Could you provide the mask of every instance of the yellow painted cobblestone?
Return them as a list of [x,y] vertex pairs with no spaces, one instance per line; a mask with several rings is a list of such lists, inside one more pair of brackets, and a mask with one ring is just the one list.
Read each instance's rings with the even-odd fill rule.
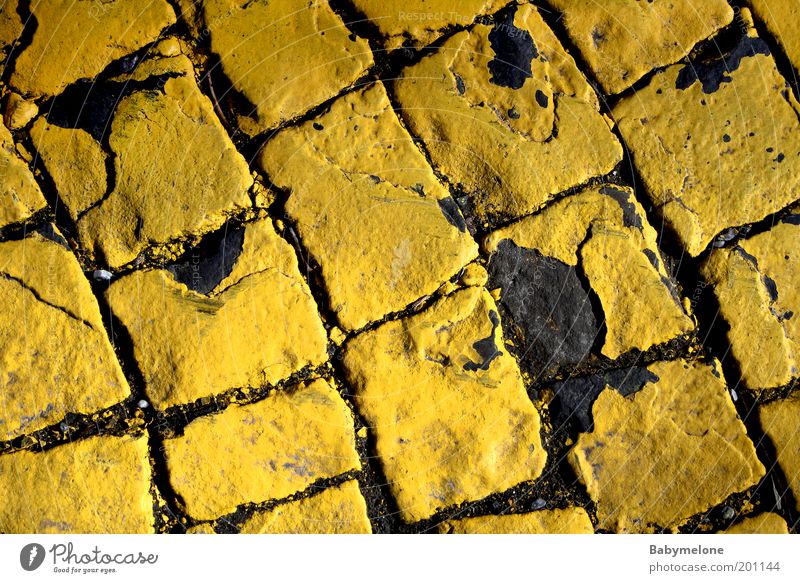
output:
[[150,398],[157,407],[164,408],[187,403],[229,390],[273,384],[310,365],[318,365],[327,360],[326,337],[311,294],[298,269],[296,258],[290,246],[275,233],[271,221],[266,219],[245,226],[242,250],[228,275],[207,294],[199,293],[178,282],[168,270],[137,271],[114,282],[106,296],[113,313],[127,330]]
[[333,96],[356,81],[374,61],[368,43],[349,32],[342,21],[325,2],[299,3],[293,0],[276,0],[244,3],[234,0],[206,0],[203,4],[204,23],[210,34],[212,50],[219,55],[222,68],[233,84],[253,106],[252,119],[249,111],[239,119],[241,127],[247,134],[256,134],[302,114]]
[[357,482],[351,480],[339,486],[332,487],[306,498],[280,505],[271,510],[257,512],[242,525],[240,532],[244,534],[368,534],[372,532],[367,512],[367,506],[359,490]]
[[516,362],[504,349],[497,309],[488,293],[476,288],[468,288],[443,299],[421,314],[385,324],[352,340],[346,345],[343,363],[355,392],[356,402],[375,436],[377,451],[404,520],[411,522],[427,518],[440,509],[505,490],[521,482],[538,478],[547,458],[541,442],[539,413],[527,397]]
[[22,451],[0,457],[0,491],[4,492],[0,507],[0,533],[42,533],[57,534],[108,533],[141,534],[152,533],[154,529],[153,498],[150,493],[150,468],[146,438],[102,436],[56,447],[45,452]]
[[[598,99],[579,70],[533,6],[525,4],[508,13],[507,20],[493,28],[482,24],[449,37],[437,50],[403,71],[393,86],[402,115],[415,135],[422,139],[436,168],[467,194],[469,204],[482,223],[522,216],[540,208],[555,194],[612,170],[622,156],[621,147],[610,130],[609,123],[598,111]],[[521,66],[504,54],[497,55],[491,46],[495,35],[512,43],[520,42],[517,52],[534,56]]]
[[672,64],[688,54],[696,43],[709,37],[733,20],[734,11],[725,0],[705,0],[701,1],[683,0],[666,1],[614,0],[603,2],[579,0],[550,0],[549,4],[563,14],[563,25],[598,81],[608,94],[616,94],[628,88],[653,69]]
[[17,156],[14,142],[11,133],[4,124],[0,121],[0,203],[0,228],[27,219],[36,212],[45,208],[46,202],[32,174],[26,164]]
[[[0,442],[60,422],[67,412],[90,414],[126,399],[131,393],[105,330],[98,305],[75,257],[61,244],[36,233],[24,239],[0,243],[0,302],[4,313],[0,323]],[[61,236],[54,230],[54,239]]]
[[594,534],[594,528],[585,510],[581,508],[569,508],[565,509],[543,510],[522,514],[511,514],[495,516],[487,516],[450,520],[440,524],[439,529],[440,534]]
[[285,130],[265,145],[260,158],[261,164],[274,183],[291,192],[285,209],[296,222],[300,238],[320,267],[332,309],[345,329],[357,329],[394,311],[400,311],[423,296],[430,294],[477,255],[477,246],[465,230],[463,219],[457,207],[397,118],[381,84],[376,84],[338,99],[326,113],[295,128]]
[[761,407],[759,411],[759,416],[762,429],[772,443],[777,456],[777,460],[793,495],[797,509],[800,510],[800,433],[797,428],[797,422],[800,417],[800,398],[796,396],[785,399],[774,401]]
[[281,499],[301,491],[317,481],[360,468],[360,461],[356,453],[352,414],[337,392],[325,380],[318,380],[287,390],[276,391],[262,401],[244,406],[233,405],[221,413],[196,419],[185,428],[183,435],[164,442],[164,449],[172,486],[183,501],[187,513],[195,519],[210,520],[233,511],[241,504]]
[[755,516],[746,518],[736,523],[722,532],[725,534],[788,534],[788,528],[785,520],[780,516],[774,513],[768,512]]
[[647,85],[615,106],[613,113],[653,203],[690,255],[699,255],[719,233],[728,228],[758,221],[788,205],[800,197],[800,127],[797,122],[800,107],[776,67],[767,45],[752,28],[731,51],[709,63],[681,64],[672,66],[653,76]]
[[715,363],[710,365],[676,361],[655,363],[646,367],[658,380],[645,383],[640,391],[627,398],[610,387],[603,391],[593,406],[594,431],[580,435],[568,459],[597,506],[598,528],[621,532],[648,532],[658,528],[676,528],[691,516],[723,501],[727,496],[755,485],[765,472],[740,420]]

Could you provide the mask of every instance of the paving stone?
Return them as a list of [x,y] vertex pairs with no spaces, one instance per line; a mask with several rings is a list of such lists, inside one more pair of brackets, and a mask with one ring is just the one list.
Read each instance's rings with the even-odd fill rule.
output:
[[[644,212],[629,188],[603,184],[563,198],[540,212],[490,234],[484,241],[484,247],[489,253],[490,288],[501,288],[500,306],[509,314],[505,321],[525,365],[537,373],[556,370],[561,366],[578,364],[590,357],[594,346],[600,341],[600,353],[613,359],[633,349],[645,350],[691,331],[693,326],[664,268],[657,245],[657,233],[647,222]],[[603,314],[593,312],[592,295],[598,299]],[[607,329],[604,338],[600,336],[603,320]]]
[[201,523],[187,529],[186,530],[185,534],[216,534],[211,524],[207,523]]
[[707,0],[700,2],[689,0],[657,1],[643,2],[639,0],[615,0],[611,2],[588,2],[581,0],[551,0],[547,3],[563,14],[562,22],[568,35],[607,94],[616,94],[628,88],[653,69],[674,63],[688,54],[696,43],[711,36],[733,20],[734,12],[725,0]]
[[731,355],[736,361],[747,386],[753,389],[782,386],[798,375],[798,360],[800,356],[800,320],[794,316],[800,312],[800,292],[797,286],[799,273],[796,266],[800,236],[800,215],[791,215],[769,230],[742,241],[731,249],[714,249],[702,267],[702,275],[711,286],[718,300],[721,314],[727,324]]
[[6,533],[33,534],[145,534],[154,532],[153,498],[150,493],[151,472],[146,438],[104,436],[90,438],[55,447],[43,453],[24,451],[0,456],[0,490],[4,493],[0,508],[0,531]]
[[467,501],[479,499],[540,476],[547,457],[541,443],[539,414],[526,394],[519,371],[513,358],[505,351],[497,309],[489,293],[477,288],[466,288],[440,300],[423,313],[383,325],[358,336],[345,345],[343,363],[354,391],[357,405],[375,435],[377,452],[403,520],[413,522],[430,517],[438,510]]
[[161,408],[187,403],[235,388],[257,387],[278,382],[308,365],[318,365],[327,360],[325,331],[308,288],[300,274],[292,247],[276,234],[270,220],[262,220],[247,225],[243,230],[232,230],[213,253],[189,258],[186,263],[159,270],[136,271],[112,283],[106,295],[109,305],[132,339],[134,354],[145,381],[147,394],[155,406]]
[[[713,60],[672,66],[654,76],[647,86],[619,102],[614,109],[614,115],[653,203],[689,253],[694,256],[700,254],[717,235],[727,228],[757,221],[785,207],[800,197],[800,127],[797,122],[800,108],[775,66],[767,45],[751,28],[735,47],[722,57]],[[741,13],[745,18],[749,11],[742,9]]]
[[567,509],[544,510],[521,514],[513,514],[494,516],[485,516],[445,521],[439,525],[439,534],[594,534],[594,529],[586,511],[581,508],[565,508]]
[[24,27],[17,11],[18,4],[18,0],[5,0],[2,11],[0,9],[0,61],[5,66],[6,59],[9,54],[12,45],[22,32]]
[[770,33],[777,41],[790,60],[796,71],[800,68],[800,6],[792,0],[750,0],[748,4],[758,21],[763,22]]
[[333,477],[351,470],[361,469],[356,451],[352,414],[338,393],[323,379],[289,389],[277,391],[262,401],[246,406],[232,405],[220,414],[197,418],[186,427],[182,436],[163,442],[171,484],[183,501],[187,513],[195,519],[210,520],[231,512],[240,504],[281,499],[303,490],[318,480]]
[[774,513],[769,512],[765,512],[752,517],[745,518],[725,530],[720,532],[722,534],[789,534],[786,521],[780,516]]
[[691,516],[717,505],[730,495],[755,485],[765,472],[737,414],[716,364],[708,365],[678,361],[653,363],[646,367],[658,380],[646,383],[641,390],[626,398],[613,388],[602,391],[593,407],[594,431],[580,435],[569,455],[569,461],[597,508],[598,528],[621,532],[650,532],[659,527],[674,529]]
[[14,130],[19,130],[25,127],[38,113],[38,107],[34,100],[27,100],[18,94],[13,92],[9,92],[6,101],[6,106],[3,117],[4,122],[9,129]]
[[610,122],[599,113],[597,98],[581,73],[533,6],[526,4],[505,11],[494,27],[482,24],[452,35],[439,48],[404,70],[394,84],[394,91],[403,116],[413,134],[422,139],[436,168],[466,194],[464,201],[483,225],[528,214],[540,208],[555,194],[612,170],[622,156],[621,147],[610,130]]
[[759,416],[762,429],[771,441],[777,455],[778,463],[784,475],[793,494],[797,509],[800,510],[800,433],[797,429],[797,423],[800,418],[800,398],[796,395],[790,398],[774,401],[760,407]]
[[452,26],[469,26],[476,17],[494,13],[508,4],[508,0],[461,0],[455,3],[450,0],[382,0],[378,2],[371,0],[349,0],[351,5],[377,28],[383,39],[384,44],[389,50],[403,46],[423,47],[429,44],[441,36]]
[[0,303],[3,307],[3,316],[0,320],[0,442],[59,422],[67,412],[90,414],[119,402],[130,396],[130,390],[108,339],[97,303],[77,261],[58,232],[52,229],[44,232],[64,245],[35,233],[24,239],[0,243]]
[[477,246],[466,230],[460,211],[394,113],[383,86],[375,85],[350,93],[333,103],[328,112],[295,128],[284,130],[266,144],[260,158],[261,165],[275,184],[291,192],[285,210],[295,222],[304,246],[319,265],[332,309],[345,329],[357,329],[392,312],[402,310],[420,298],[431,293],[478,255]]
[[[211,101],[199,91],[189,59],[181,54],[169,56],[178,46],[173,40],[159,43],[150,59],[141,62],[133,72],[100,84],[84,87],[90,93],[76,97],[88,112],[76,120],[59,113],[70,107],[70,100],[55,102],[61,107],[33,125],[32,138],[70,213],[76,219],[80,240],[89,253],[104,260],[113,270],[130,262],[146,248],[197,237],[220,227],[230,215],[251,206],[247,191],[253,182],[247,163],[237,151],[214,113]],[[92,171],[85,171],[85,161],[91,162]],[[107,150],[101,146],[107,141]]]
[[46,202],[29,168],[16,154],[16,149],[11,133],[4,124],[0,122],[0,189],[0,228],[15,223],[23,221],[46,206]]
[[156,40],[164,28],[175,22],[175,15],[167,0],[153,0],[143,3],[137,0],[114,0],[110,2],[75,2],[71,0],[40,0],[29,5],[36,24],[30,44],[17,56],[9,84],[28,96],[56,95],[68,85],[80,79],[92,79],[104,70],[109,64]]
[[366,504],[354,479],[339,486],[332,487],[306,498],[280,505],[271,510],[257,512],[241,526],[240,532],[246,534],[371,534],[371,527],[368,516]]
[[206,0],[203,4],[203,14],[207,30],[210,31],[211,49],[219,56],[222,69],[233,85],[253,106],[253,119],[240,118],[241,128],[251,135],[272,128],[309,110],[335,95],[358,80],[374,62],[368,42],[353,35],[326,2],[315,2],[302,5],[293,0],[273,0],[269,2],[241,2],[237,0]]

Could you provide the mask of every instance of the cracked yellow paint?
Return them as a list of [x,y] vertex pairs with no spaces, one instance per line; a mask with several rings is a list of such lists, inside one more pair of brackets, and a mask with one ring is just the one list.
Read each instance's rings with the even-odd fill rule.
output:
[[645,2],[638,0],[613,0],[601,2],[578,0],[550,0],[548,4],[563,14],[562,21],[568,35],[579,50],[595,77],[607,94],[615,94],[627,89],[651,70],[674,63],[688,54],[697,42],[709,37],[733,20],[734,11],[725,0],[704,0],[700,2],[691,0],[657,0]]
[[521,514],[494,515],[445,521],[439,525],[439,534],[594,534],[594,529],[586,511],[581,508],[573,507],[564,509],[544,510]]
[[40,117],[33,125],[30,133],[32,141],[51,178],[66,209],[73,220],[103,197],[107,188],[106,155],[101,145],[87,132],[79,128],[64,128],[48,123],[44,117]]
[[237,0],[207,0],[202,4],[206,28],[210,31],[211,49],[219,56],[222,68],[234,86],[253,106],[254,120],[242,115],[238,121],[245,132],[252,135],[274,127],[311,109],[353,84],[374,62],[367,41],[352,35],[327,2],[299,3],[294,0],[272,0],[268,2],[241,2]]
[[761,427],[771,442],[777,456],[777,460],[795,500],[796,508],[800,511],[800,432],[798,432],[798,419],[800,419],[800,397],[796,395],[788,398],[771,402],[759,408],[759,416]]
[[749,0],[748,5],[752,10],[757,19],[765,24],[768,30],[781,46],[796,70],[800,69],[800,5],[792,0]]
[[164,408],[190,402],[235,388],[257,387],[278,382],[307,365],[317,365],[327,360],[325,332],[309,290],[300,274],[292,247],[276,234],[269,219],[246,225],[242,251],[228,276],[207,295],[190,290],[165,270],[136,271],[112,283],[106,296],[113,313],[126,328],[133,342],[133,351],[143,375],[147,393],[157,407]]
[[486,496],[539,476],[547,458],[541,442],[539,414],[527,396],[517,364],[505,350],[496,307],[488,292],[470,287],[443,299],[421,314],[388,323],[354,338],[345,345],[343,364],[355,394],[357,405],[376,437],[376,449],[403,520],[412,522],[428,518],[440,509]]
[[72,0],[41,0],[30,3],[30,10],[37,24],[31,43],[18,55],[9,84],[28,96],[56,95],[71,83],[84,78],[92,79],[100,73],[112,62],[156,40],[164,28],[175,22],[175,14],[167,1],[163,0],[113,0],[106,2],[76,2]]
[[702,267],[702,275],[711,286],[720,306],[720,313],[728,325],[728,337],[733,358],[737,361],[743,379],[749,388],[756,389],[782,386],[798,375],[798,361],[800,357],[800,322],[796,316],[800,311],[800,291],[797,286],[798,243],[800,239],[800,226],[785,222],[781,222],[768,231],[741,242],[734,249],[714,249]]
[[0,243],[0,301],[5,315],[0,321],[0,442],[59,422],[69,412],[89,414],[122,401],[130,395],[130,390],[108,339],[97,303],[77,261],[69,250],[37,234],[33,234],[25,239]]
[[[162,91],[138,90],[122,98],[114,114],[109,141],[113,159],[115,179],[112,191],[83,213],[77,224],[80,238],[90,253],[102,256],[111,268],[117,268],[130,262],[149,245],[163,244],[189,236],[198,236],[220,227],[229,215],[251,206],[247,192],[253,181],[246,162],[236,149],[215,115],[210,100],[201,93],[193,77],[191,63],[183,55],[170,58],[155,57],[139,66],[152,74],[173,70],[178,76],[166,79]],[[85,150],[94,156],[97,149],[93,144]],[[85,140],[84,136],[75,138],[75,147]],[[62,165],[57,173],[66,171]]]
[[726,534],[789,534],[786,521],[780,516],[771,512],[766,512],[755,516],[746,518],[719,533]]
[[725,382],[716,371],[716,362],[712,366],[678,361],[653,363],[646,368],[660,380],[646,383],[642,390],[627,398],[608,386],[593,405],[594,431],[580,435],[569,455],[569,461],[597,506],[598,528],[621,532],[650,532],[658,527],[675,528],[691,516],[718,504],[731,494],[742,491],[756,484],[765,472],[730,399]]
[[270,510],[257,512],[241,526],[240,532],[246,534],[371,534],[372,530],[367,513],[367,506],[354,479],[339,486],[332,487],[306,498],[280,505]]
[[318,480],[333,477],[348,471],[360,469],[360,462],[356,452],[352,414],[338,393],[325,380],[317,380],[289,390],[276,391],[262,401],[246,406],[232,405],[220,414],[201,417],[193,421],[186,427],[182,436],[163,442],[171,484],[183,501],[187,513],[195,519],[210,520],[231,512],[240,504],[284,498],[303,490]]
[[276,185],[291,192],[285,209],[295,222],[302,242],[319,265],[332,308],[343,328],[354,330],[391,312],[400,311],[423,296],[430,294],[478,255],[477,246],[466,231],[460,212],[396,117],[382,84],[375,84],[351,93],[333,103],[328,112],[295,128],[284,130],[266,144],[259,159],[261,165]]
[[694,326],[682,305],[663,265],[657,244],[657,233],[649,224],[631,189],[614,185],[599,185],[561,199],[550,205],[541,212],[492,233],[484,240],[484,249],[493,254],[503,240],[511,240],[519,247],[536,250],[543,255],[582,269],[592,289],[600,299],[607,329],[602,353],[610,358],[615,358],[632,349],[645,350],[691,331]]
[[14,142],[11,134],[4,124],[0,122],[0,228],[10,224],[23,221],[46,206],[46,202],[28,166],[17,156]]
[[519,30],[509,29],[510,23],[501,23],[515,35],[530,35],[537,55],[531,63],[532,77],[525,79],[519,90],[491,83],[490,66],[495,57],[489,37],[493,29],[483,24],[449,37],[439,49],[403,71],[393,85],[402,114],[412,133],[422,139],[436,168],[468,195],[468,202],[483,223],[527,215],[543,206],[553,195],[610,171],[622,157],[621,147],[610,131],[609,122],[599,113],[596,95],[534,7],[527,4],[517,8],[512,24]]
[[18,4],[18,0],[5,0],[2,11],[0,9],[0,62],[4,62],[10,51],[11,46],[18,38],[23,30],[23,25],[17,11]]
[[0,531],[7,533],[78,534],[145,534],[154,532],[153,499],[150,493],[150,465],[146,438],[116,437],[108,435],[65,444],[43,452],[21,451],[0,457],[0,489],[3,493],[3,502],[0,506]]
[[699,255],[718,233],[727,228],[757,221],[787,206],[800,196],[800,108],[770,56],[761,53],[768,49],[751,28],[740,49],[756,55],[742,57],[738,64],[716,62],[708,80],[692,82],[692,65],[675,65],[654,76],[647,86],[619,102],[613,112],[623,136],[631,150],[634,162],[656,207],[691,255]]
[[450,26],[470,26],[476,17],[494,13],[508,4],[508,0],[460,0],[456,4],[451,0],[382,0],[378,2],[371,0],[349,0],[355,9],[373,24],[384,38],[384,44],[389,50],[406,45],[421,47],[429,44],[442,35]]

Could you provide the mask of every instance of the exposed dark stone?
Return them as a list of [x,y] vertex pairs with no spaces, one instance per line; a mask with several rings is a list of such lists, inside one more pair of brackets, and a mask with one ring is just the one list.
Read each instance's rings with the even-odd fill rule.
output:
[[584,287],[575,268],[553,258],[544,257],[536,251],[518,247],[513,241],[503,240],[490,258],[489,264],[490,286],[502,288],[500,306],[509,316],[503,319],[507,337],[514,338],[519,358],[524,366],[534,374],[553,371],[562,366],[578,364],[587,358],[600,331],[600,324],[595,317],[588,289]]
[[792,214],[785,216],[781,219],[783,221],[782,222],[794,225],[800,225],[800,214]]
[[466,232],[466,224],[464,219],[456,202],[452,197],[449,196],[442,199],[438,200],[439,207],[448,222],[462,232]]
[[627,227],[634,227],[642,230],[643,226],[641,218],[637,213],[635,206],[630,200],[630,193],[610,186],[604,186],[599,189],[599,193],[612,197],[619,205],[623,212],[623,224]]
[[494,359],[502,355],[495,342],[494,338],[496,330],[500,323],[499,317],[496,311],[492,310],[489,313],[489,318],[492,325],[492,330],[489,336],[474,343],[473,347],[481,358],[481,363],[468,362],[463,366],[464,370],[470,371],[487,370]]
[[729,74],[738,68],[743,58],[754,56],[758,54],[769,55],[770,51],[768,45],[761,39],[744,36],[731,51],[725,55],[702,62],[691,62],[683,67],[678,74],[676,81],[676,89],[684,90],[691,86],[695,81],[700,81],[704,93],[709,94],[717,91],[722,83],[728,83],[732,80]]
[[592,407],[597,398],[607,385],[614,388],[624,396],[628,396],[642,389],[647,382],[655,382],[659,380],[657,376],[644,367],[631,367],[626,369],[620,369],[593,376],[580,378],[571,378],[553,385],[555,395],[554,410],[558,424],[570,424],[582,432],[588,432],[593,430]]
[[464,95],[466,90],[465,85],[463,80],[458,74],[455,75],[456,87],[460,95]]
[[648,259],[651,264],[655,269],[659,269],[660,263],[658,257],[655,252],[650,249],[642,249],[643,252]]
[[539,106],[543,108],[547,107],[549,103],[549,99],[541,90],[537,90],[535,94],[535,98]]
[[188,288],[202,294],[208,294],[222,281],[230,274],[236,260],[242,252],[244,240],[244,227],[227,225],[220,230],[207,236],[196,246],[189,249],[178,262],[167,266],[167,270],[171,272],[177,282],[185,284]]
[[539,55],[529,32],[514,26],[514,16],[516,12],[516,6],[511,6],[497,21],[488,38],[495,55],[488,65],[491,76],[490,81],[497,85],[514,89],[520,89],[528,78],[532,77],[531,61]]
[[59,233],[55,229],[51,223],[47,223],[36,229],[36,233],[47,239],[56,243],[68,249],[70,249],[69,245],[65,238]]

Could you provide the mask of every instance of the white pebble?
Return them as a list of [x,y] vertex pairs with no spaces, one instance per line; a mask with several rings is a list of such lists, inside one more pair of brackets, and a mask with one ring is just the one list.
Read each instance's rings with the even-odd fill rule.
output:
[[95,280],[100,281],[109,281],[112,277],[112,273],[106,270],[100,269],[94,271],[93,276]]
[[149,407],[149,403],[145,400],[140,400],[137,404],[139,408],[144,409],[148,408]]

